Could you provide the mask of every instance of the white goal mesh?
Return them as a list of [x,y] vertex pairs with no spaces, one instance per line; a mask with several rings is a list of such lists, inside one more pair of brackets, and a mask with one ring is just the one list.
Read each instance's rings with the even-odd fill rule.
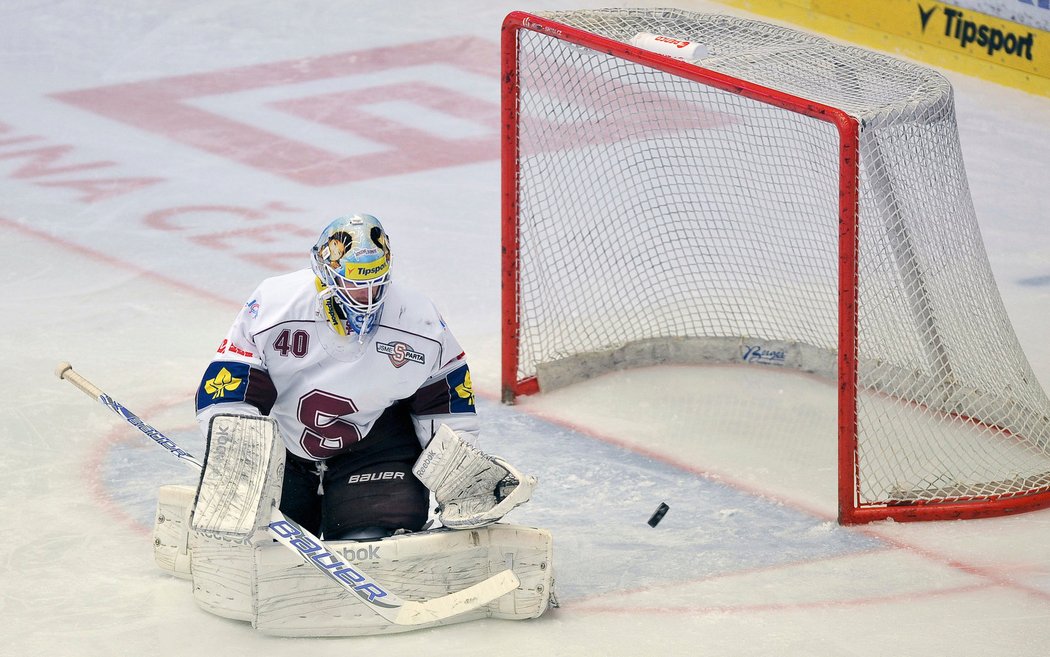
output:
[[[766,23],[673,10],[600,10],[511,15],[505,25],[505,217],[505,396],[555,387],[614,368],[667,362],[744,363],[796,368],[840,379],[840,516],[845,523],[891,516],[903,518],[977,516],[1044,506],[1050,482],[1050,405],[1013,334],[985,255],[963,168],[950,84],[940,75],[923,67]],[[709,55],[691,63],[628,46],[642,32],[703,44]]]

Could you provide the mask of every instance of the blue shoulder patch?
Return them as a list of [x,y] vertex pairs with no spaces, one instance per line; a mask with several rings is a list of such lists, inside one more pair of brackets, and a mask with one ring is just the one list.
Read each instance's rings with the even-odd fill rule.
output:
[[239,402],[245,400],[251,366],[245,363],[228,361],[212,361],[206,370],[196,395],[196,408],[198,412],[207,407],[214,404],[228,402]]
[[450,393],[450,413],[475,413],[475,397],[472,389],[471,378],[468,366],[465,364],[448,374],[446,378]]

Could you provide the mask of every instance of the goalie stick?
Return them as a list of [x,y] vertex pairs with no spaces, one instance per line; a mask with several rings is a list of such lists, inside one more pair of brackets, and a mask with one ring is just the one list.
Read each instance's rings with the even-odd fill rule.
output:
[[[349,591],[376,613],[391,623],[399,625],[416,625],[439,621],[480,607],[517,588],[519,580],[510,568],[460,591],[421,602],[403,600],[373,579],[358,567],[350,565],[310,532],[287,518],[274,505],[268,527],[273,537],[290,550],[300,555],[303,560]],[[68,362],[62,362],[56,369],[57,378],[66,380],[107,407],[178,458],[189,463],[199,471],[203,469],[201,462],[90,382],[74,370]]]

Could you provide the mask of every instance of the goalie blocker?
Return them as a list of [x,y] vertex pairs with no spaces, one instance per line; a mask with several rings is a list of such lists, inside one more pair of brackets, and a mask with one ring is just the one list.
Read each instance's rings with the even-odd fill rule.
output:
[[[279,484],[283,455],[272,441],[272,423],[264,418],[227,416],[212,423],[208,456],[198,489],[186,486],[161,486],[154,533],[155,560],[162,569],[193,581],[194,599],[205,610],[224,617],[248,621],[263,632],[285,636],[344,636],[386,633],[486,618],[521,619],[537,617],[556,602],[553,596],[552,539],[548,530],[494,523],[507,511],[528,499],[536,482],[496,457],[490,457],[469,446],[444,426],[416,463],[439,502],[443,523],[471,530],[439,529],[369,541],[329,541],[325,547],[390,586],[404,600],[423,601],[454,593],[510,568],[520,581],[517,588],[488,603],[468,608],[462,613],[437,621],[411,626],[392,624],[316,569],[304,568],[302,561],[260,532],[248,541],[234,538],[259,527],[264,509],[279,499]],[[203,500],[222,500],[222,504],[203,504]],[[229,449],[211,451],[220,444]]]

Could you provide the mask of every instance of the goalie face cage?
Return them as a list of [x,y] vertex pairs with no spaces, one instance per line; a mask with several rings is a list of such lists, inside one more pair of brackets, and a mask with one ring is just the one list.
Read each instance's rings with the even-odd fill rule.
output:
[[[625,9],[508,15],[503,26],[503,401],[625,367],[670,363],[765,363],[823,375],[838,381],[838,501],[840,523],[982,517],[1020,512],[1050,506],[1050,406],[1013,333],[987,261],[963,170],[950,85],[932,70],[758,21],[672,10]],[[705,44],[711,55],[697,64],[633,47],[628,41],[642,32]]]

